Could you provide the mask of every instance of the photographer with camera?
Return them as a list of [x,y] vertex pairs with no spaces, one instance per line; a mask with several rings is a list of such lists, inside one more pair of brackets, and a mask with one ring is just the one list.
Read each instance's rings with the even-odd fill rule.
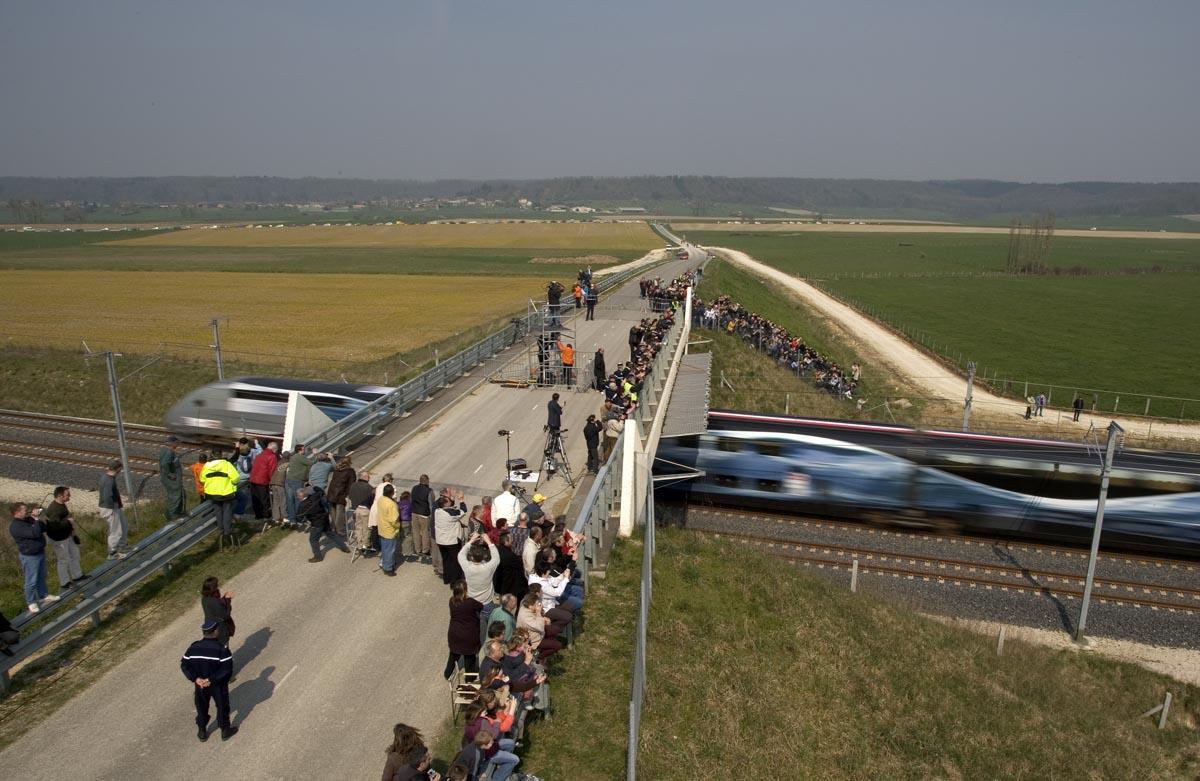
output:
[[546,429],[551,432],[556,436],[561,431],[562,421],[562,414],[565,407],[559,402],[560,394],[555,391],[547,405],[547,416]]
[[463,573],[457,561],[467,517],[467,509],[464,499],[464,494],[461,490],[453,491],[447,490],[437,501],[437,508],[433,514],[434,539],[441,556],[441,567],[443,582],[449,585],[462,578]]
[[457,560],[468,586],[468,596],[483,604],[491,603],[495,595],[493,579],[500,562],[499,552],[496,547],[484,533],[473,533],[457,554]]

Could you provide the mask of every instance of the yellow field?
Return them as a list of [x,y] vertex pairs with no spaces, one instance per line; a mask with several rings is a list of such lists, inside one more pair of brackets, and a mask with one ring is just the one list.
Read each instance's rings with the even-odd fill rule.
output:
[[571,223],[527,222],[523,223],[506,223],[330,226],[248,227],[182,230],[143,238],[109,242],[105,244],[132,246],[223,247],[349,247],[563,249],[648,250],[662,246],[662,242],[645,223],[611,223],[589,222]]
[[[80,348],[82,338],[92,350],[116,349],[142,353],[154,351],[161,342],[203,346],[211,340],[209,321],[215,317],[230,318],[222,324],[222,344],[225,349],[304,356],[307,360],[368,361],[439,341],[523,309],[527,300],[544,292],[543,278],[507,277],[502,280],[470,277],[443,279],[431,276],[279,274],[200,272],[141,272],[0,270],[0,284],[7,302],[0,335],[8,345]],[[263,363],[287,363],[282,359],[262,358]]]

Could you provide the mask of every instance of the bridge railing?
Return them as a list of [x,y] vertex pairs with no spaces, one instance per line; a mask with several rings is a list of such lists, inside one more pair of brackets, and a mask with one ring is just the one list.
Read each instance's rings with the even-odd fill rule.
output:
[[[339,453],[364,438],[376,434],[390,421],[408,412],[501,351],[526,340],[539,331],[546,314],[546,307],[542,306],[535,312],[516,318],[508,325],[412,378],[391,392],[306,439],[305,444],[317,450]],[[646,272],[649,267],[645,266],[596,278],[600,294],[605,295],[634,277]]]
[[149,577],[160,572],[168,573],[172,561],[201,541],[215,529],[215,509],[205,501],[184,518],[168,524],[137,543],[125,559],[107,561],[90,571],[88,581],[81,587],[62,592],[60,601],[45,605],[37,614],[23,613],[11,622],[22,637],[20,643],[12,648],[14,657],[0,657],[0,688],[8,689],[11,669],[58,639],[86,618],[99,627],[101,610]]

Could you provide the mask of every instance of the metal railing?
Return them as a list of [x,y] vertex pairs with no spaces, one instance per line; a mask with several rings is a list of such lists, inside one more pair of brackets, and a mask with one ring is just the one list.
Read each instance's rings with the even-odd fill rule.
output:
[[[338,453],[364,438],[378,433],[387,423],[409,411],[501,351],[529,339],[539,330],[547,312],[545,304],[536,311],[514,320],[508,325],[425,371],[384,396],[307,438],[305,444],[319,451],[330,451]],[[602,297],[652,266],[645,266],[598,278],[597,284]]]
[[60,601],[46,605],[37,614],[23,613],[11,623],[22,635],[20,643],[14,647],[14,657],[0,657],[0,688],[7,690],[10,679],[10,670],[62,636],[82,621],[90,618],[96,627],[100,624],[100,611],[146,579],[159,572],[168,572],[172,561],[201,541],[215,529],[215,513],[212,505],[205,501],[184,518],[168,524],[137,543],[124,560],[105,562],[92,570],[84,586],[62,592]]
[[[29,658],[87,618],[98,626],[100,611],[156,572],[168,573],[172,562],[200,542],[215,529],[214,508],[205,501],[184,518],[166,525],[135,545],[127,559],[116,561],[107,561],[92,570],[85,586],[65,592],[59,602],[49,604],[36,614],[25,613],[15,619],[13,625],[23,636],[12,657],[0,657],[0,689],[8,690],[11,669]],[[493,355],[534,332],[545,312],[542,307],[443,361],[399,387],[393,392],[309,438],[309,444],[321,450],[338,450],[377,430],[390,419],[403,414]],[[652,266],[646,266],[621,272],[598,280],[601,294],[606,294]]]

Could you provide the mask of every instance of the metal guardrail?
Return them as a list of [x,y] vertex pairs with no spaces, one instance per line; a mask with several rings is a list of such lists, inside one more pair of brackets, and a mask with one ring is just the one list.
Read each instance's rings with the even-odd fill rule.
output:
[[[157,571],[168,572],[172,561],[193,547],[215,529],[214,508],[205,501],[184,518],[163,527],[139,542],[124,560],[106,562],[93,569],[85,586],[65,592],[59,602],[49,604],[37,614],[24,613],[13,621],[13,625],[22,635],[21,641],[14,649],[14,656],[0,658],[0,689],[8,690],[11,669],[26,660],[86,619],[98,626],[100,611]],[[393,392],[309,438],[309,444],[319,449],[336,451],[377,430],[389,420],[406,412],[490,357],[534,333],[546,313],[539,311],[521,318],[405,383]],[[604,295],[653,266],[643,266],[598,279],[600,294]]]
[[[421,403],[431,399],[433,395],[501,351],[529,339],[540,329],[547,310],[544,304],[538,311],[520,318],[422,373],[380,398],[308,438],[305,444],[318,450],[339,452],[364,438],[378,433],[388,422],[410,411]],[[597,279],[601,297],[634,277],[644,273],[652,266],[642,266]]]
[[171,562],[201,541],[215,529],[215,513],[212,505],[205,501],[184,518],[163,527],[137,543],[125,559],[105,562],[89,572],[89,580],[81,587],[62,592],[60,601],[46,605],[38,614],[23,613],[11,623],[23,635],[20,643],[13,648],[14,657],[0,657],[0,688],[8,690],[11,669],[59,638],[88,617],[99,627],[101,610],[147,578],[161,571],[168,572]]

